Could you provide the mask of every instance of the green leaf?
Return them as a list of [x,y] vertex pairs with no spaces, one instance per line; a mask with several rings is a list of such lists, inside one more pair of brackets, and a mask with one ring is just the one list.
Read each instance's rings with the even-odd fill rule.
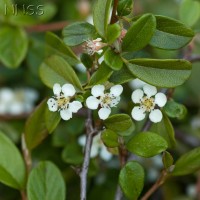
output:
[[163,154],[162,158],[163,164],[166,170],[167,169],[168,169],[173,165],[174,161],[172,156],[169,152],[165,151]]
[[114,42],[115,42],[115,40],[119,38],[121,34],[121,28],[119,24],[115,23],[115,24],[108,25],[107,34],[107,41],[110,45],[111,44]]
[[0,131],[0,182],[1,182],[6,185],[19,190],[24,188],[25,187],[26,175],[26,171],[24,162],[22,157],[18,149],[9,138],[2,133]]
[[181,176],[190,174],[195,172],[199,170],[200,168],[200,147],[199,147],[197,148],[196,148],[183,155],[179,158],[175,164],[175,168],[172,174],[172,175],[177,176]]
[[2,17],[2,21],[3,21],[9,17],[11,16],[9,15],[13,15],[13,1],[11,0],[1,0],[0,3],[0,21]]
[[82,53],[84,54],[81,54],[81,61],[86,68],[89,69],[93,67],[93,58],[87,54],[86,53]]
[[185,60],[168,59],[164,60],[156,59],[135,59],[126,64],[131,73],[136,77],[152,85],[159,86],[157,87],[162,87],[171,88],[176,87],[182,84],[188,79],[191,74],[191,70],[192,66],[191,63]]
[[67,46],[64,43],[58,36],[50,32],[47,32],[46,35],[46,39],[45,37],[46,43],[46,56],[49,56],[55,54],[62,57],[66,59],[67,62],[71,65],[75,65],[80,63],[79,59],[77,57],[71,49]]
[[104,84],[109,78],[113,72],[105,63],[104,61],[97,70],[92,76],[88,85],[88,86],[92,86],[100,84]]
[[144,185],[144,170],[142,166],[138,163],[134,161],[130,161],[124,166],[120,172],[119,177],[119,183],[121,188],[123,192],[127,197],[128,199],[133,200],[137,200],[141,193],[143,189]]
[[136,154],[136,155],[144,157],[152,157],[159,154],[164,151],[168,148],[168,145],[165,139],[164,139],[160,136],[154,133],[150,132],[143,132],[136,135],[128,142],[126,146],[129,151]]
[[118,6],[117,8],[117,12],[119,16],[126,16],[130,14],[131,14],[131,13],[133,9],[133,0],[119,0]]
[[113,131],[122,136],[127,136],[129,135],[134,131],[135,127],[135,126],[130,116],[126,114],[115,114],[117,115],[113,115],[109,117],[109,118],[104,121],[104,123],[107,129],[109,129]]
[[141,17],[135,22],[133,24],[129,29],[125,36],[123,40],[122,46],[122,50],[125,51],[135,51],[139,50],[143,48],[148,44],[152,37],[154,33],[156,26],[156,20],[154,16],[150,14],[146,14]]
[[104,57],[105,62],[111,69],[116,70],[120,70],[123,66],[123,62],[120,56],[120,54],[115,53],[113,50],[109,49],[105,52]]
[[69,46],[75,46],[80,44],[84,42],[89,39],[94,39],[92,38],[96,37],[96,31],[93,25],[90,24],[86,22],[77,22],[67,26],[64,28],[62,33],[64,38],[63,39],[65,44]]
[[171,100],[169,101],[168,101],[164,108],[165,113],[170,117],[172,118],[176,118],[180,120],[183,119],[184,119],[185,115],[186,117],[187,111],[187,110],[185,106],[174,101],[175,100]]
[[42,162],[35,168],[31,171],[28,181],[27,189],[28,197],[29,200],[48,200],[65,200],[66,193],[65,184],[64,180],[57,166],[52,163],[48,161],[43,161],[45,162]]
[[45,115],[45,121],[46,127],[49,133],[51,133],[55,130],[59,123],[61,119],[60,114],[59,112],[51,112],[48,108],[48,106],[46,106]]
[[157,25],[156,30],[150,42],[150,46],[151,45],[158,48],[170,50],[173,50],[181,48],[188,44],[192,39],[194,35],[194,31],[187,27],[183,24],[178,21],[168,17],[162,16],[157,15],[156,18]]
[[68,144],[64,149],[62,153],[62,158],[64,162],[75,165],[79,165],[83,162],[83,158],[82,147],[81,147],[76,143],[70,143],[72,144]]
[[118,140],[118,136],[114,131],[107,129],[106,129],[102,132],[101,137],[101,138],[103,142],[105,145],[106,146],[112,148],[118,147],[119,145]]
[[58,83],[62,85],[66,83],[70,83],[75,86],[78,91],[82,91],[82,87],[80,82],[76,74],[72,68],[62,57],[54,55],[48,58],[41,64],[40,69],[40,76],[42,80],[48,87],[52,88],[55,83]]
[[45,122],[45,113],[47,105],[46,100],[44,100],[34,111],[29,117],[26,122],[25,127],[25,138],[26,144],[29,150],[33,149],[34,148],[39,144],[47,137],[48,133]]
[[179,15],[180,15],[180,20],[182,21],[189,26],[193,26],[198,20],[200,17],[200,2],[195,0],[183,0],[181,3]]
[[150,129],[150,131],[155,133],[161,136],[167,141],[169,149],[170,148],[175,148],[176,144],[175,135],[174,129],[170,121],[166,115],[167,114],[163,113],[163,118],[161,122],[157,123],[153,123]]
[[103,37],[105,37],[107,32],[107,27],[109,23],[109,17],[111,8],[112,0],[96,0],[95,5],[94,3],[94,8],[93,17],[94,25],[98,33]]
[[28,46],[28,39],[25,31],[22,29],[16,27],[8,26],[4,26],[0,28],[0,60],[6,67],[13,68],[17,68],[21,63],[24,59],[26,55]]
[[113,72],[109,80],[111,82],[115,84],[120,84],[128,82],[134,79],[133,75],[131,74],[129,70],[128,70],[126,65],[124,65],[120,70],[116,71]]

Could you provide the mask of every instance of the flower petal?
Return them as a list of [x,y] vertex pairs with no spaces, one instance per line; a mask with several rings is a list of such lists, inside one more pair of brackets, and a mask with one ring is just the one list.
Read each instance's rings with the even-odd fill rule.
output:
[[49,110],[53,112],[57,111],[58,109],[58,105],[56,100],[52,98],[50,98],[47,102]]
[[73,85],[71,84],[66,84],[62,86],[62,92],[63,92],[65,97],[71,97],[75,95],[76,91]]
[[163,117],[162,112],[158,109],[154,109],[156,110],[151,111],[149,117],[152,122],[157,123],[161,121]]
[[97,156],[99,152],[99,150],[98,146],[92,145],[91,150],[90,157],[93,158]]
[[79,137],[78,140],[79,145],[83,146],[84,147],[86,143],[86,137],[87,136],[83,135]]
[[114,95],[115,96],[120,96],[123,91],[123,87],[120,85],[116,85],[110,88],[110,94]]
[[93,87],[91,91],[91,93],[94,97],[98,97],[103,95],[104,94],[105,86],[103,85],[97,85]]
[[134,120],[135,119],[137,121],[142,121],[145,117],[146,115],[145,110],[138,106],[137,106],[135,107],[134,107],[131,114]]
[[133,80],[129,83],[129,84],[132,89],[135,90],[133,89],[138,89],[143,88],[144,85],[146,84],[148,84],[143,81],[137,78]]
[[102,146],[100,152],[100,156],[103,160],[108,161],[112,158],[112,155],[102,143]]
[[136,103],[140,103],[140,101],[143,97],[144,96],[144,92],[140,89],[138,89],[133,92],[131,97],[133,102]]
[[57,96],[59,96],[61,92],[61,88],[60,84],[56,83],[55,85],[54,83],[53,89],[53,93]]
[[64,109],[66,110],[61,110],[60,113],[62,119],[65,120],[70,120],[68,119],[72,118],[72,112],[68,109]]
[[77,113],[79,109],[83,108],[82,107],[82,106],[81,102],[77,101],[72,101],[74,102],[69,103],[69,110],[74,113]]
[[114,107],[119,103],[121,98],[119,97],[121,96],[117,96],[117,97],[113,99],[110,105],[110,107]]
[[143,89],[145,94],[149,97],[154,96],[157,92],[157,88],[154,86],[147,84],[145,85],[144,85]]
[[91,96],[87,98],[86,103],[86,104],[89,109],[96,110],[98,108],[100,101],[101,100],[99,100],[95,97],[93,96]]
[[98,112],[98,114],[100,118],[100,119],[104,120],[108,118],[111,112],[112,111],[108,108],[101,108]]
[[155,96],[155,103],[160,107],[164,107],[167,102],[167,98],[165,94],[163,93],[157,93]]

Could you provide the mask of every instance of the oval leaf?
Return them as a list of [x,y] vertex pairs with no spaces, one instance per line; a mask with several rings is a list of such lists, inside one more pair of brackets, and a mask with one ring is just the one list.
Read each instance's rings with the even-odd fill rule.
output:
[[117,115],[113,115],[109,117],[109,118],[104,121],[106,128],[107,128],[113,131],[122,136],[126,136],[131,134],[134,130],[135,126],[130,116],[126,114],[115,114]]
[[64,43],[58,36],[50,32],[47,32],[45,37],[46,45],[45,43],[46,49],[46,56],[54,55],[55,54],[60,56],[66,59],[69,64],[71,65],[75,65],[80,63],[79,59],[77,57],[71,49],[67,46]]
[[29,176],[27,189],[28,193],[28,199],[31,200],[40,200],[44,199],[53,200],[65,200],[66,193],[65,184],[64,180],[59,170],[53,163],[46,161],[45,162],[41,162],[37,167],[33,169]]
[[192,69],[191,63],[185,60],[176,60],[170,59],[166,60],[152,59],[135,59],[126,64],[131,73],[136,77],[152,85],[154,85],[160,87],[172,88],[178,86],[182,84],[188,79],[191,74],[191,67]]
[[27,120],[25,126],[25,138],[26,144],[29,150],[30,150],[34,148],[39,144],[47,137],[48,133],[45,122],[45,113],[47,106],[46,100],[45,100],[37,107]]
[[172,175],[177,176],[181,176],[190,174],[195,172],[199,170],[200,168],[200,147],[198,147],[187,153],[181,156],[175,164],[175,168],[172,174]]
[[150,14],[145,14],[136,21],[129,29],[126,35],[123,40],[122,46],[122,50],[125,51],[135,51],[139,50],[143,48],[148,44],[152,37],[154,33],[156,26],[156,20],[154,16]]
[[80,82],[76,74],[72,68],[62,57],[54,55],[48,58],[41,64],[40,69],[40,76],[42,80],[48,87],[52,88],[55,83],[59,83],[59,84],[63,85],[66,83],[70,83],[75,86],[78,91],[82,91],[82,87]]
[[119,179],[119,183],[122,190],[127,197],[132,200],[137,200],[143,189],[144,185],[144,170],[140,164],[134,161],[130,161],[124,166],[120,172]]
[[103,62],[98,69],[92,76],[91,78],[88,86],[93,86],[99,84],[104,84],[106,82],[113,72],[111,68],[108,67],[105,63],[106,62]]
[[184,0],[181,2],[180,13],[180,20],[182,21],[189,26],[193,26],[198,20],[200,17],[200,3],[199,1],[191,0]]
[[19,66],[25,57],[26,53],[27,53],[28,43],[28,39],[25,31],[22,29],[16,27],[8,26],[2,26],[0,30],[0,61],[6,66],[11,68],[15,68]]
[[106,35],[107,29],[108,23],[109,25],[109,20],[111,8],[112,0],[96,0],[94,7],[93,17],[94,25],[98,33],[103,37],[107,36]]
[[117,12],[119,16],[125,16],[131,14],[131,12],[133,9],[133,0],[119,0],[118,6],[117,8]]
[[118,136],[114,131],[107,129],[103,131],[101,135],[101,138],[103,142],[107,147],[114,148],[119,146],[118,140]]
[[134,153],[139,156],[146,157],[152,157],[166,150],[168,146],[167,142],[160,136],[154,133],[150,132],[143,132],[134,136],[127,144],[127,148],[130,152]]
[[120,70],[122,68],[123,64],[123,62],[119,54],[115,53],[113,50],[109,49],[105,52],[104,57],[105,62],[111,69],[116,70]]
[[26,177],[26,171],[24,162],[22,157],[19,151],[9,138],[2,133],[0,131],[0,182],[2,182],[4,184],[19,190],[24,188],[25,187]]
[[77,22],[67,26],[64,28],[62,33],[64,38],[63,39],[64,43],[69,46],[75,46],[80,44],[86,41],[86,40],[94,38],[96,35],[96,31],[93,25],[90,24],[86,22]]
[[150,129],[150,131],[155,133],[161,136],[167,141],[169,149],[170,148],[174,148],[176,145],[175,134],[174,129],[172,125],[170,120],[168,118],[164,112],[163,114],[163,118],[161,122],[157,123],[153,123]]
[[107,33],[107,40],[109,44],[113,44],[111,43],[115,42],[116,39],[120,37],[121,33],[121,29],[120,25],[116,23],[117,24],[112,24],[108,26]]
[[150,42],[150,45],[163,49],[172,50],[181,48],[188,44],[192,39],[194,35],[194,31],[187,27],[183,24],[176,20],[163,16],[156,16],[156,20],[157,24],[156,30]]

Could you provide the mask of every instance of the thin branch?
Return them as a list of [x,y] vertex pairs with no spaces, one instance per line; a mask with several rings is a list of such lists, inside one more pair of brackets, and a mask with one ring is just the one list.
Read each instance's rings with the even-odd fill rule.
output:
[[112,13],[111,20],[111,24],[113,24],[118,21],[118,18],[116,14],[117,12],[117,8],[119,1],[120,0],[114,0],[113,8]]
[[58,31],[62,29],[67,25],[70,23],[66,21],[60,21],[62,22],[57,22],[45,24],[42,24],[29,27],[26,28],[27,32],[31,33],[34,32],[39,32],[54,31]]
[[192,56],[187,59],[187,60],[191,62],[191,63],[200,62],[200,55],[195,55],[197,56]]
[[150,188],[147,192],[141,199],[141,200],[145,200],[149,199],[150,196],[161,186],[162,186],[166,179],[168,174],[167,173],[165,170],[163,170],[161,175],[154,185]]
[[94,129],[92,121],[92,111],[88,109],[88,118],[86,122],[86,133],[87,131],[86,143],[84,155],[84,159],[82,167],[80,174],[81,183],[80,190],[81,188],[80,199],[82,200],[86,200],[87,194],[86,196],[87,190],[87,176],[90,162],[90,158],[91,148],[93,140],[94,135],[98,132],[96,131],[98,130]]
[[24,134],[22,134],[21,140],[22,144],[22,148],[24,160],[25,162],[27,172],[27,176],[30,172],[32,167],[32,162],[31,155],[27,147]]
[[[21,139],[22,146],[23,156],[25,162],[26,168],[26,170],[27,178],[29,174],[32,167],[32,161],[30,153],[27,147],[24,134],[22,134]],[[26,191],[22,190],[21,193],[22,200],[28,200],[26,193]]]

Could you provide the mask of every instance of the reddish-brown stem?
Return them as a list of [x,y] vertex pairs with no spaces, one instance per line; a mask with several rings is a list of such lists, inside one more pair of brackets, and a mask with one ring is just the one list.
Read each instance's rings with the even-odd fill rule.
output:
[[142,200],[148,200],[151,195],[161,186],[162,186],[166,179],[168,174],[167,173],[165,170],[163,170],[161,175],[154,185],[150,188],[147,192],[141,199]]
[[21,191],[21,196],[22,200],[28,200],[27,196],[25,191]]
[[42,24],[29,27],[26,28],[27,32],[31,33],[34,32],[40,32],[53,31],[57,31],[63,29],[67,24],[68,26],[68,22],[66,21],[60,21],[62,22],[57,22],[46,24]]
[[111,24],[113,24],[118,21],[118,18],[116,14],[117,12],[117,8],[119,1],[120,0],[114,0],[113,8],[112,13],[111,20]]

